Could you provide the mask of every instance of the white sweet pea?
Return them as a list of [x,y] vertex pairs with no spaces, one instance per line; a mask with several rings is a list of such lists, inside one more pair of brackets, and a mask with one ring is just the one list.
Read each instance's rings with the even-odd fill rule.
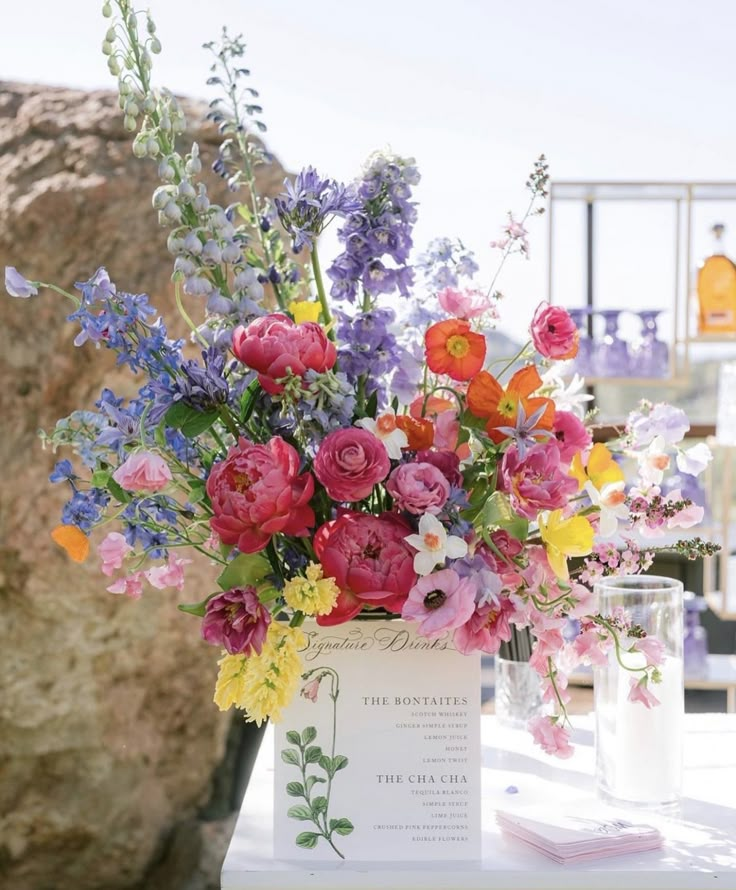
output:
[[606,538],[615,535],[618,529],[618,520],[627,520],[629,513],[628,508],[625,503],[624,481],[619,481],[604,485],[599,492],[591,481],[587,481],[584,487],[593,505],[599,508],[599,537]]
[[401,459],[401,450],[409,445],[407,435],[396,426],[396,414],[392,411],[385,411],[374,420],[370,418],[362,418],[355,424],[365,429],[382,441],[390,458],[396,460]]
[[433,514],[425,513],[419,521],[419,533],[406,536],[405,540],[418,551],[414,558],[414,569],[420,576],[425,576],[431,573],[436,566],[444,563],[446,558],[454,559],[464,557],[468,551],[468,545],[462,538],[448,534],[441,522]]
[[699,443],[685,450],[678,451],[676,459],[677,466],[680,472],[693,476],[697,476],[704,471],[713,458],[712,452],[706,443]]
[[638,454],[639,472],[640,477],[646,486],[658,485],[662,482],[664,471],[670,467],[670,459],[666,453],[665,439],[661,436],[655,436],[645,451]]

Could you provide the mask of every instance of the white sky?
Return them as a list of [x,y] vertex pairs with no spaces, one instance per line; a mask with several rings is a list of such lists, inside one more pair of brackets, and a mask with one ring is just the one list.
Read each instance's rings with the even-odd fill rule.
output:
[[[487,278],[494,268],[487,241],[497,236],[507,210],[525,207],[524,183],[534,158],[543,150],[557,179],[736,179],[736,105],[734,101],[736,5],[732,0],[523,0],[454,0],[448,3],[435,0],[270,0],[206,0],[149,0],[164,50],[155,60],[155,81],[178,92],[211,98],[203,84],[208,70],[201,42],[217,36],[222,24],[246,36],[253,85],[261,91],[270,146],[291,170],[311,163],[323,174],[350,180],[370,150],[388,145],[401,154],[415,155],[422,173],[420,219],[414,240],[419,248],[433,235],[459,236],[479,253]],[[97,0],[3,0],[0,77],[85,87],[113,86],[99,48],[106,27]],[[603,287],[608,284],[607,302],[635,305],[667,303],[654,271],[645,272],[648,228],[661,226],[660,218],[639,207],[628,223],[629,238],[601,257]],[[536,303],[546,296],[546,224],[536,221],[532,233],[532,261],[516,261],[500,283],[507,296],[504,328],[520,336]],[[583,259],[570,239],[569,304],[582,301],[574,283]],[[697,254],[706,248],[707,215],[700,226]],[[736,211],[728,242],[736,255]]]

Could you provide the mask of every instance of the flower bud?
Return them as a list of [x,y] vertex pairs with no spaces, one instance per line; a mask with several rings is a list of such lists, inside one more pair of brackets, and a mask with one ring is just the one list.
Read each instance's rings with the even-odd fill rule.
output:
[[194,199],[196,195],[195,189],[188,180],[184,179],[179,184],[178,189],[178,193],[181,198],[187,201],[190,201]]
[[108,18],[112,17],[112,10],[111,3],[109,2],[105,2],[102,7],[102,13],[103,17]]
[[153,96],[147,95],[144,99],[142,105],[143,110],[146,114],[150,114],[154,112],[156,108],[156,102]]
[[159,125],[160,129],[164,132],[169,132],[171,129],[171,120],[169,116],[165,113],[160,117]]
[[200,173],[202,168],[202,164],[198,157],[190,157],[186,162],[185,167],[185,171],[190,175],[196,175]]
[[183,289],[185,293],[195,296],[208,296],[214,289],[213,283],[203,276],[194,275],[186,279]]
[[216,265],[220,263],[222,259],[222,253],[220,248],[216,241],[212,240],[208,240],[203,247],[202,254],[202,259],[209,264]]
[[236,274],[234,281],[234,286],[236,290],[245,289],[257,282],[257,276],[255,271],[251,266],[247,266]]
[[224,245],[222,249],[222,258],[225,263],[234,264],[240,260],[242,256],[242,252],[240,247],[236,242],[230,241]]
[[113,45],[105,39],[102,43],[102,53],[107,56],[112,55],[113,51]]
[[194,256],[198,256],[202,253],[203,245],[201,240],[195,231],[191,231],[184,239],[184,247],[187,252]]
[[124,113],[128,116],[135,118],[140,112],[139,108],[135,101],[131,98],[126,98],[124,109]]
[[181,221],[182,215],[181,210],[174,200],[170,200],[166,205],[161,212],[164,217],[168,222],[177,223]]
[[174,180],[176,173],[168,158],[163,158],[159,165],[158,172],[159,178],[165,182],[171,182]]
[[113,55],[108,58],[108,68],[110,72],[113,76],[119,76],[121,69],[117,57]]
[[152,136],[147,139],[146,145],[146,151],[149,158],[155,159],[160,153],[160,148],[157,139]]
[[156,27],[155,23],[150,16],[147,19],[147,30],[149,34],[153,35],[156,31]]
[[171,186],[158,186],[154,192],[152,198],[152,205],[155,210],[163,210],[171,199],[172,194],[172,190]]
[[198,214],[202,214],[207,213],[210,207],[210,203],[206,193],[206,188],[203,183],[200,183],[199,188],[199,192],[193,203],[193,207]]
[[174,255],[180,255],[184,249],[184,240],[174,233],[172,231],[167,238],[167,248],[170,253]]
[[197,267],[191,260],[184,256],[178,256],[175,262],[174,267],[175,272],[182,273],[185,277],[189,277],[197,273]]
[[136,118],[127,114],[124,118],[124,122],[123,124],[126,131],[132,132],[136,130],[137,126]]
[[140,133],[133,142],[132,149],[135,157],[140,158],[146,157],[147,153],[147,138],[144,133]]
[[247,289],[247,293],[249,297],[255,301],[260,301],[264,296],[265,291],[263,285],[256,280],[256,281],[249,285]]
[[161,44],[158,38],[153,36],[149,43],[150,49],[153,54],[159,54],[162,48]]

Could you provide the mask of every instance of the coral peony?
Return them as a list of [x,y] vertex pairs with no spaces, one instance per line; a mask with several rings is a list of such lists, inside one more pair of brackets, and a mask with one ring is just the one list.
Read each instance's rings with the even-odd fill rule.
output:
[[201,633],[204,640],[211,644],[225,648],[229,654],[260,655],[271,619],[271,613],[260,601],[255,588],[249,586],[244,588],[233,588],[208,600],[201,628]]
[[537,308],[533,317],[530,330],[535,349],[544,357],[557,360],[574,358],[578,351],[579,332],[567,310],[558,306],[552,306],[543,301]]
[[327,435],[320,445],[314,463],[314,473],[332,499],[339,502],[355,502],[369,496],[375,484],[385,479],[390,469],[390,460],[383,442],[369,431],[358,428],[336,430]]
[[393,499],[396,507],[400,510],[404,510],[415,515],[420,515],[426,512],[438,514],[450,495],[450,485],[441,470],[427,462],[402,464],[392,472],[386,484],[386,489]]
[[515,447],[511,447],[504,455],[499,476],[500,489],[510,495],[513,507],[521,515],[529,519],[535,519],[540,511],[560,509],[566,505],[568,500],[578,489],[577,481],[564,473],[560,465],[560,451],[554,443],[537,444],[529,449],[523,461]]
[[128,457],[124,463],[118,467],[112,475],[113,480],[127,491],[134,491],[157,492],[164,488],[172,479],[172,474],[167,464],[159,455],[146,451],[138,451]]

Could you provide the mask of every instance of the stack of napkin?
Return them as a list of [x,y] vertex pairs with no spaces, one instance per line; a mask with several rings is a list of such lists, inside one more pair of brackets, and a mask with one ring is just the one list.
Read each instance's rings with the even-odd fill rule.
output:
[[517,839],[561,864],[580,862],[616,855],[646,851],[658,848],[664,843],[661,833],[653,826],[640,823],[637,816],[592,802],[572,808],[531,806],[512,812],[497,811],[496,819],[504,834]]

